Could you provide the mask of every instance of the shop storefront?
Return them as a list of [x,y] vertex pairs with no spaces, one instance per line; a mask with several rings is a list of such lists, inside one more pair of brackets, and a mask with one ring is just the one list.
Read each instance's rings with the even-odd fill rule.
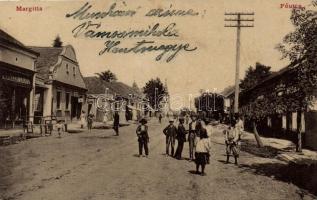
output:
[[30,112],[31,97],[32,93],[33,80],[34,72],[30,70],[26,70],[20,69],[5,63],[0,62],[0,128],[15,128],[21,126],[29,120]]

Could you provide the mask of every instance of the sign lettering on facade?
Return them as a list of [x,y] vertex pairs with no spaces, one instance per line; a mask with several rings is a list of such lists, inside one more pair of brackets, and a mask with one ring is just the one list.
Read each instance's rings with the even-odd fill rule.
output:
[[27,85],[31,85],[31,81],[29,79],[22,77],[15,76],[11,75],[2,75],[2,79],[5,80],[14,82],[19,83],[21,83]]

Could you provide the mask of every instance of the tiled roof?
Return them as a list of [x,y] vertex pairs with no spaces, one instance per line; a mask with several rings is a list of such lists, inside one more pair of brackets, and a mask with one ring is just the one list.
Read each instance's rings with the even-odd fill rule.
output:
[[98,77],[84,77],[84,79],[86,86],[88,90],[87,94],[105,94],[106,88],[109,88],[109,93],[114,95],[115,94],[127,98],[129,97],[129,94],[133,94],[141,96],[141,94],[137,91],[132,88],[132,87],[125,84],[121,82],[107,82],[102,80]]
[[58,48],[54,47],[28,47],[31,49],[36,52],[40,53],[40,55],[36,61],[36,70],[40,75],[46,79],[48,79],[49,75],[49,71],[50,67],[56,64],[58,60],[58,57],[61,53],[63,49],[62,47]]
[[0,41],[1,41],[10,45],[12,45],[16,47],[37,55],[37,53],[28,48],[22,43],[7,33],[1,29],[0,30]]

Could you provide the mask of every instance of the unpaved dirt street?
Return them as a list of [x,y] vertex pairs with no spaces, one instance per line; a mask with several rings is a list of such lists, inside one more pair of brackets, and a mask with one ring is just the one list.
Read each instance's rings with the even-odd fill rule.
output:
[[212,137],[213,144],[211,162],[206,168],[207,177],[190,173],[195,169],[194,163],[188,161],[188,143],[185,143],[183,154],[184,160],[177,160],[165,156],[165,140],[162,130],[167,123],[159,124],[153,120],[149,122],[150,145],[150,158],[137,157],[138,151],[137,140],[135,132],[136,124],[121,128],[119,137],[113,136],[113,130],[94,129],[91,133],[85,132],[74,134],[65,134],[60,140],[56,135],[28,140],[19,144],[0,148],[0,199],[10,200],[14,199],[25,200],[111,200],[116,199],[139,200],[156,200],[181,199],[185,200],[228,199],[232,200],[239,199],[274,199],[278,200],[287,199],[312,199],[315,198],[294,185],[278,180],[274,176],[259,173],[259,169],[253,166],[274,168],[274,166],[279,165],[279,161],[273,159],[258,157],[252,154],[241,152],[240,167],[230,164],[224,164],[225,156],[224,157],[225,148],[221,131],[217,129],[213,132]]

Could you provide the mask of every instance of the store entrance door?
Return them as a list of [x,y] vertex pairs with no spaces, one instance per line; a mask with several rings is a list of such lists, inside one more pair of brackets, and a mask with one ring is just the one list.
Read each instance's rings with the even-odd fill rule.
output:
[[75,118],[76,116],[77,118],[77,111],[78,97],[76,97],[72,96],[71,99],[71,119]]

